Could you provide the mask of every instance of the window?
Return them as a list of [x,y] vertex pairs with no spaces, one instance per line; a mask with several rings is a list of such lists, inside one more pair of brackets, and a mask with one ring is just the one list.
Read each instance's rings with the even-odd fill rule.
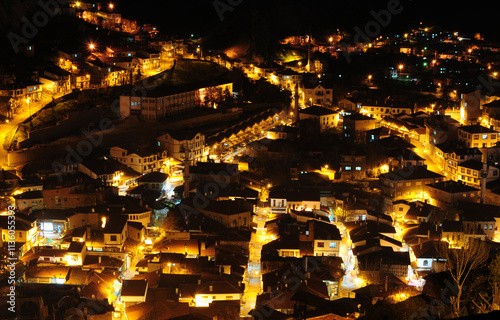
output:
[[337,243],[335,242],[330,242],[329,247],[332,248],[336,248],[337,247]]
[[357,166],[359,167],[355,167],[356,172],[357,171],[361,171],[361,167]]
[[483,141],[484,140],[488,139],[488,135],[487,134],[483,134],[482,137]]
[[428,266],[428,260],[424,260],[423,262],[423,266]]
[[324,242],[318,242],[317,245],[317,247],[323,248],[324,246]]
[[115,235],[111,235],[110,237],[110,241],[117,241],[117,236]]
[[346,166],[345,169],[346,171],[350,171],[351,169],[351,167],[350,166]]
[[473,140],[478,140],[479,139],[479,135],[473,135]]

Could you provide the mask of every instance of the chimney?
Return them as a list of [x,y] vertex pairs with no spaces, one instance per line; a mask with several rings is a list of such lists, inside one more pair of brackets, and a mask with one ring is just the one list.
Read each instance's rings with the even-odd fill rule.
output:
[[88,241],[91,237],[91,226],[89,225],[87,225],[86,232],[86,238]]
[[201,279],[198,279],[198,285],[201,285]]
[[102,261],[102,257],[100,254],[98,257],[98,262],[100,265]]
[[212,292],[213,292],[213,286],[209,286],[209,291]]

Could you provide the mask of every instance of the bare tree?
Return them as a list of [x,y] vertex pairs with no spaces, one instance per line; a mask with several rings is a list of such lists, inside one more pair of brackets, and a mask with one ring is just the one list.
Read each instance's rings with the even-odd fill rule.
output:
[[453,248],[446,243],[439,243],[436,247],[438,252],[443,259],[446,259],[446,264],[447,270],[455,282],[457,287],[456,290],[456,297],[451,298],[452,309],[455,317],[459,317],[461,309],[461,302],[464,286],[471,271],[483,265],[487,260],[489,256],[489,246],[483,241],[474,237],[474,230],[466,230],[465,235],[466,235],[461,242],[455,243]]
[[490,262],[489,269],[489,274],[488,278],[491,292],[478,292],[479,298],[477,302],[473,300],[473,302],[481,313],[488,313],[495,310],[500,310],[500,255],[496,255],[496,257]]

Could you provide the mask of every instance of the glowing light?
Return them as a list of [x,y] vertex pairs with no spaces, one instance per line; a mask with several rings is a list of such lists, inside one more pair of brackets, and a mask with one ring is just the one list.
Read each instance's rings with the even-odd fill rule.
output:
[[356,281],[355,280],[357,286],[361,287],[366,285],[366,283],[363,279],[359,278],[357,278]]
[[104,215],[101,219],[102,224],[101,225],[102,228],[105,228],[107,220],[107,219]]

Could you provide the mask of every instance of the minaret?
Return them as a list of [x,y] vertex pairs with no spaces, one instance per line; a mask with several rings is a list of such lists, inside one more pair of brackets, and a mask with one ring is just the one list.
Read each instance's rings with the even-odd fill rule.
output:
[[185,150],[184,170],[184,198],[188,198],[189,197],[189,193],[190,187],[189,188],[190,177],[189,166],[190,168],[189,151],[189,147],[187,142],[186,141]]
[[481,179],[481,202],[483,205],[485,201],[486,187],[486,179],[488,175],[487,156],[487,150],[482,156],[483,168],[480,173]]
[[308,55],[307,68],[306,68],[308,73],[309,72],[311,71],[310,61],[311,53],[311,36],[309,31],[308,40]]
[[294,116],[293,121],[298,127],[299,123],[299,109],[300,111],[299,102],[299,87],[298,82],[295,83],[295,87],[294,104],[295,104],[294,109]]

